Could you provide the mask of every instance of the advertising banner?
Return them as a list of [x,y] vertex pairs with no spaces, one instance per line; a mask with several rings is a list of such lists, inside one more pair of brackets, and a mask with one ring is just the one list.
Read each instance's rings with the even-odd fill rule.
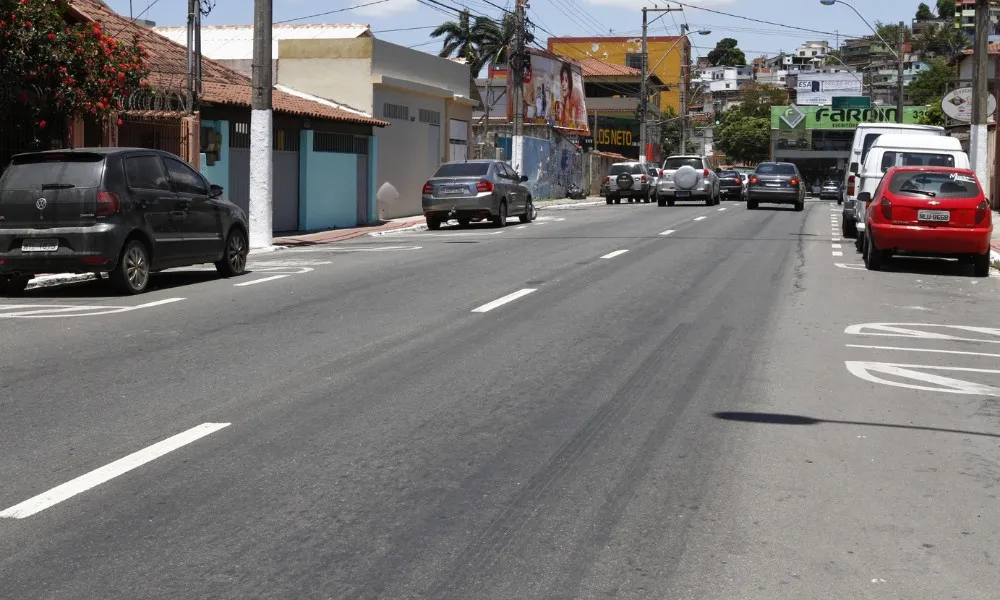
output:
[[862,96],[862,85],[857,75],[849,74],[819,73],[815,74],[799,74],[796,85],[797,95],[797,104],[811,106],[831,106],[833,97],[846,96]]
[[[579,65],[564,61],[554,54],[532,50],[529,55],[530,60],[523,70],[524,86],[524,122],[531,124],[547,124],[570,133],[586,136],[590,135],[586,110],[582,71]],[[513,119],[513,95],[508,88],[508,118]],[[513,76],[508,79],[508,87],[513,86]]]
[[[592,137],[583,138],[583,146],[588,149],[593,148],[596,140],[596,149],[601,152],[620,154],[629,158],[639,158],[639,123],[636,119],[618,118],[601,116],[596,118],[597,122],[596,126],[591,125]],[[596,119],[592,116],[591,121]]]
[[[859,123],[896,123],[896,108],[888,106],[874,106],[869,109],[836,109],[825,107],[788,105],[790,106],[772,106],[771,128],[783,130],[794,129],[855,129]],[[927,111],[926,106],[905,106],[903,114],[903,124],[917,124],[919,120]]]

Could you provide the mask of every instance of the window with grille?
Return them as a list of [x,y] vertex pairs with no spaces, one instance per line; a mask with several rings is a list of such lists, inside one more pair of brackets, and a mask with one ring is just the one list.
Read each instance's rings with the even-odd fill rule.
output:
[[642,54],[634,54],[630,53],[626,55],[626,67],[642,70]]
[[383,108],[383,117],[388,119],[409,120],[409,107],[407,106],[388,103],[384,103]]
[[318,152],[325,152],[367,155],[369,150],[369,138],[362,136],[358,136],[347,134],[320,132],[314,132],[313,151]]
[[441,120],[441,116],[440,112],[423,109],[419,109],[419,121],[423,123],[427,123],[434,126],[440,126]]

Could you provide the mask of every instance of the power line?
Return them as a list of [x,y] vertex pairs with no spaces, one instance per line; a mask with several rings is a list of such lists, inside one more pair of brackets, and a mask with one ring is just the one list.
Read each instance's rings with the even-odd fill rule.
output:
[[758,19],[694,5],[689,4],[675,0],[670,0],[683,7],[690,8],[739,19],[764,24],[811,33],[816,33],[831,36],[838,35],[832,32],[829,32],[769,21]]
[[338,13],[388,2],[390,0],[375,0],[370,2],[353,6],[338,9],[314,14],[281,21],[277,21],[273,24],[281,24],[305,20]]

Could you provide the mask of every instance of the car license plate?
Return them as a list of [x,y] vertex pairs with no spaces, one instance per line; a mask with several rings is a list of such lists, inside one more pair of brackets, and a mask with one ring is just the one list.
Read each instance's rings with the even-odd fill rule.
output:
[[466,188],[463,186],[452,186],[443,188],[443,192],[447,194],[462,194],[466,192]]
[[769,187],[780,187],[781,184],[779,183],[766,183],[766,186]]
[[950,219],[950,211],[926,210],[920,210],[918,213],[918,221],[941,222],[948,222]]
[[691,193],[690,191],[676,191],[676,197],[690,197]]
[[58,240],[46,239],[37,239],[35,240],[23,240],[21,248],[22,252],[53,252],[59,250],[59,244]]

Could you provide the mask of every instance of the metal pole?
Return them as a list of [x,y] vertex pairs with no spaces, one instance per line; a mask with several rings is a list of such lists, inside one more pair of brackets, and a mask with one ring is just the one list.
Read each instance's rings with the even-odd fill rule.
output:
[[640,160],[648,160],[647,143],[648,132],[647,113],[648,91],[647,92],[648,62],[647,31],[648,25],[648,13],[647,8],[642,7],[642,32],[641,55],[641,78],[639,103],[640,123]]
[[198,4],[195,16],[195,44],[194,48],[195,58],[195,86],[194,84],[195,98],[193,104],[197,107],[197,100],[201,95],[203,90],[202,85],[202,28],[201,24],[202,14],[200,0],[195,0]]
[[514,67],[514,80],[512,88],[513,115],[513,128],[511,164],[516,172],[522,174],[523,164],[524,106],[523,70],[530,65],[530,56],[525,52],[524,33],[524,12],[526,0],[517,0],[515,11],[515,51],[512,63]]
[[[993,154],[994,158],[992,166],[992,190],[991,205],[994,210],[1000,209],[1000,172],[998,172],[998,165],[1000,165],[1000,137],[997,133],[1000,129],[995,128],[994,133],[994,150]],[[994,88],[994,97],[1000,99],[1000,61],[993,60],[993,70],[995,83]],[[1000,103],[998,103],[995,118],[995,123],[1000,124]]]
[[974,53],[975,59],[973,76],[974,85],[972,118],[970,128],[970,156],[973,167],[981,183],[987,182],[987,162],[988,140],[987,128],[988,110],[988,33],[990,25],[989,16],[990,0],[977,0],[975,16],[975,46]]
[[186,106],[189,111],[193,110],[194,86],[194,59],[195,31],[195,14],[198,0],[188,0],[187,35],[186,60],[186,89],[187,95],[186,102]]
[[[682,47],[681,68],[681,77],[679,93],[680,99],[680,147],[679,154],[686,154],[686,149],[687,133],[686,128],[687,106],[687,93],[688,81],[687,76],[688,64],[688,56],[684,53]],[[688,26],[685,24],[681,26],[682,32],[682,38],[687,35]]]
[[263,248],[272,246],[272,186],[273,174],[272,71],[272,33],[273,13],[272,0],[255,0],[254,11],[254,36],[252,74],[252,103],[250,137],[250,162],[249,243],[252,248]]
[[903,123],[904,103],[904,86],[905,34],[905,23],[901,21],[899,25],[898,56],[897,106],[896,123]]

